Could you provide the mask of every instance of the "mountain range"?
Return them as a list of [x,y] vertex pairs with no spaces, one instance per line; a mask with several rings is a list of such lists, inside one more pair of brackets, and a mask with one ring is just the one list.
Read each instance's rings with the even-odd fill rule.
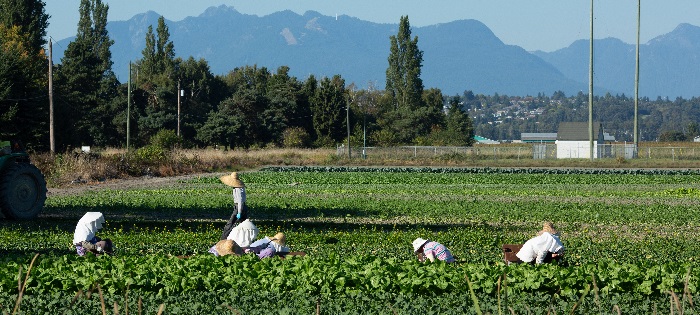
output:
[[[370,82],[383,89],[391,36],[398,33],[398,24],[378,24],[343,15],[333,17],[310,11],[302,15],[287,10],[263,16],[241,14],[231,6],[210,7],[199,16],[188,17],[180,21],[166,21],[177,57],[207,60],[213,74],[224,74],[238,67],[249,65],[268,68],[272,73],[280,66],[290,66],[290,74],[302,80],[312,74],[318,77],[338,75],[364,89]],[[518,46],[505,44],[484,24],[475,20],[459,20],[451,22],[422,27],[412,27],[412,35],[418,37],[418,47],[424,52],[421,78],[426,88],[440,88],[445,95],[460,94],[467,90],[486,95],[499,94],[518,96],[544,94],[548,96],[559,90],[569,95],[589,91],[589,40],[574,41],[570,46],[551,52],[536,51],[529,52]],[[675,30],[640,45],[640,71],[639,94],[650,98],[665,97],[671,98],[700,96],[700,27],[681,23]],[[614,38],[594,40],[594,94],[601,95],[606,93],[634,95],[636,46]],[[112,47],[113,69],[123,83],[127,81],[129,61],[141,59],[148,25],[155,27],[160,14],[150,11],[125,20],[108,22],[108,33],[115,43]],[[65,49],[73,38],[65,38],[54,45],[54,62],[59,63]]]

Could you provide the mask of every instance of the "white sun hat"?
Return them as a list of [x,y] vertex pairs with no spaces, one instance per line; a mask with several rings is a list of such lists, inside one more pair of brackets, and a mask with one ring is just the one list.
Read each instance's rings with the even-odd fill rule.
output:
[[428,240],[421,238],[416,238],[412,243],[414,251],[415,254],[421,247],[422,246],[429,241],[430,240]]
[[235,241],[239,246],[245,248],[249,247],[256,239],[258,235],[259,231],[257,227],[248,219],[246,219],[231,230],[230,234],[228,235],[227,239]]

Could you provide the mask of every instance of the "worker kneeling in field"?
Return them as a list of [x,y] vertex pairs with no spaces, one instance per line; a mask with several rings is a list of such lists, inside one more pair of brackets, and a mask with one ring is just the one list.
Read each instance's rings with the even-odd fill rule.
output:
[[87,212],[78,222],[75,229],[73,243],[76,249],[78,255],[83,256],[87,253],[90,252],[97,255],[107,254],[111,255],[113,252],[113,247],[111,239],[102,239],[96,236],[96,232],[102,228],[105,223],[105,219],[102,213],[98,212]]
[[[258,235],[259,231],[257,227],[248,219],[246,219],[239,224],[232,228],[230,232],[224,240],[220,240],[218,244],[222,241],[229,240],[235,242],[236,246],[241,249],[241,253],[246,251],[256,239]],[[209,249],[209,252],[218,256],[221,254],[217,252],[216,244]]]
[[224,240],[228,238],[233,228],[248,219],[248,209],[246,203],[246,192],[244,183],[239,178],[237,172],[233,172],[229,175],[223,176],[220,179],[222,183],[233,188],[234,210],[224,228],[220,240]]
[[280,232],[271,237],[265,237],[251,244],[249,248],[245,251],[255,253],[260,259],[271,257],[276,254],[283,255],[290,253],[290,248],[286,246],[286,238],[284,233]]
[[220,241],[211,248],[210,248],[209,252],[215,254],[213,255],[220,256],[231,255],[231,254],[239,256],[243,254],[242,249],[232,240],[220,240]]
[[516,255],[521,262],[539,264],[553,260],[560,260],[564,252],[564,247],[559,237],[559,233],[553,226],[551,222],[544,222],[542,230],[538,232],[536,237],[532,238],[523,244],[522,248],[518,251]]
[[443,245],[437,242],[431,241],[426,239],[418,238],[412,242],[414,252],[417,256],[419,261],[424,262],[427,258],[430,262],[434,262],[437,259],[449,263],[454,263],[455,260],[451,252]]

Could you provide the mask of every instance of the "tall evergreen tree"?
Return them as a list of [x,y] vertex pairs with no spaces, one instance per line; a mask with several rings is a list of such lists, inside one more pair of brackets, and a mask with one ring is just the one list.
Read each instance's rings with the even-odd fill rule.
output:
[[408,16],[402,16],[400,21],[398,34],[390,37],[390,54],[388,58],[389,65],[386,72],[386,90],[393,98],[394,103],[397,109],[412,110],[422,106],[423,83],[420,77],[423,58],[423,53],[418,47],[418,40],[417,36],[411,39],[411,31]]
[[[423,57],[423,53],[418,47],[418,37],[411,38],[410,24],[407,16],[402,16],[400,21],[398,34],[390,37],[390,53],[388,59],[389,66],[386,71],[386,91],[390,99],[391,108],[386,108],[383,117],[379,121],[385,133],[393,133],[393,137],[384,136],[384,138],[394,138],[397,143],[412,143],[417,136],[426,135],[432,122],[426,123],[426,113],[431,112],[430,108],[426,108],[423,98],[423,83],[420,77]],[[416,126],[421,127],[416,130]]]
[[161,16],[158,20],[155,35],[153,31],[153,26],[149,26],[145,39],[145,47],[142,51],[142,58],[135,63],[139,74],[137,81],[137,90],[133,92],[140,101],[134,106],[139,107],[138,128],[138,138],[142,141],[146,141],[162,129],[176,130],[177,126],[177,83],[178,79],[175,67],[175,57],[174,45],[170,39],[169,29],[165,23],[165,19]]
[[61,63],[56,70],[56,84],[58,91],[56,114],[56,130],[61,130],[56,135],[57,148],[85,145],[100,145],[104,146],[116,143],[116,128],[112,122],[116,109],[110,107],[112,100],[117,94],[117,88],[119,84],[112,70],[112,64],[110,48],[113,42],[110,38],[106,29],[108,11],[109,7],[100,0],[81,0],[79,11],[80,15],[77,32],[75,40],[68,45]]
[[313,118],[314,128],[318,137],[317,141],[317,145],[326,146],[342,141],[346,133],[345,117],[346,119],[346,103],[345,82],[340,75],[336,75],[331,79],[326,77],[321,80],[320,84],[311,100],[311,106]]

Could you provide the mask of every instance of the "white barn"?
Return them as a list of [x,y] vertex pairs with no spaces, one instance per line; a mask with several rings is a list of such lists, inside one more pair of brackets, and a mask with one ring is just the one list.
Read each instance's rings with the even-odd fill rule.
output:
[[[557,148],[557,158],[573,158],[590,159],[590,153],[589,122],[562,122],[559,126],[555,143]],[[594,158],[600,158],[602,154],[599,149],[604,142],[604,138],[603,129],[601,123],[593,123],[593,154]]]

